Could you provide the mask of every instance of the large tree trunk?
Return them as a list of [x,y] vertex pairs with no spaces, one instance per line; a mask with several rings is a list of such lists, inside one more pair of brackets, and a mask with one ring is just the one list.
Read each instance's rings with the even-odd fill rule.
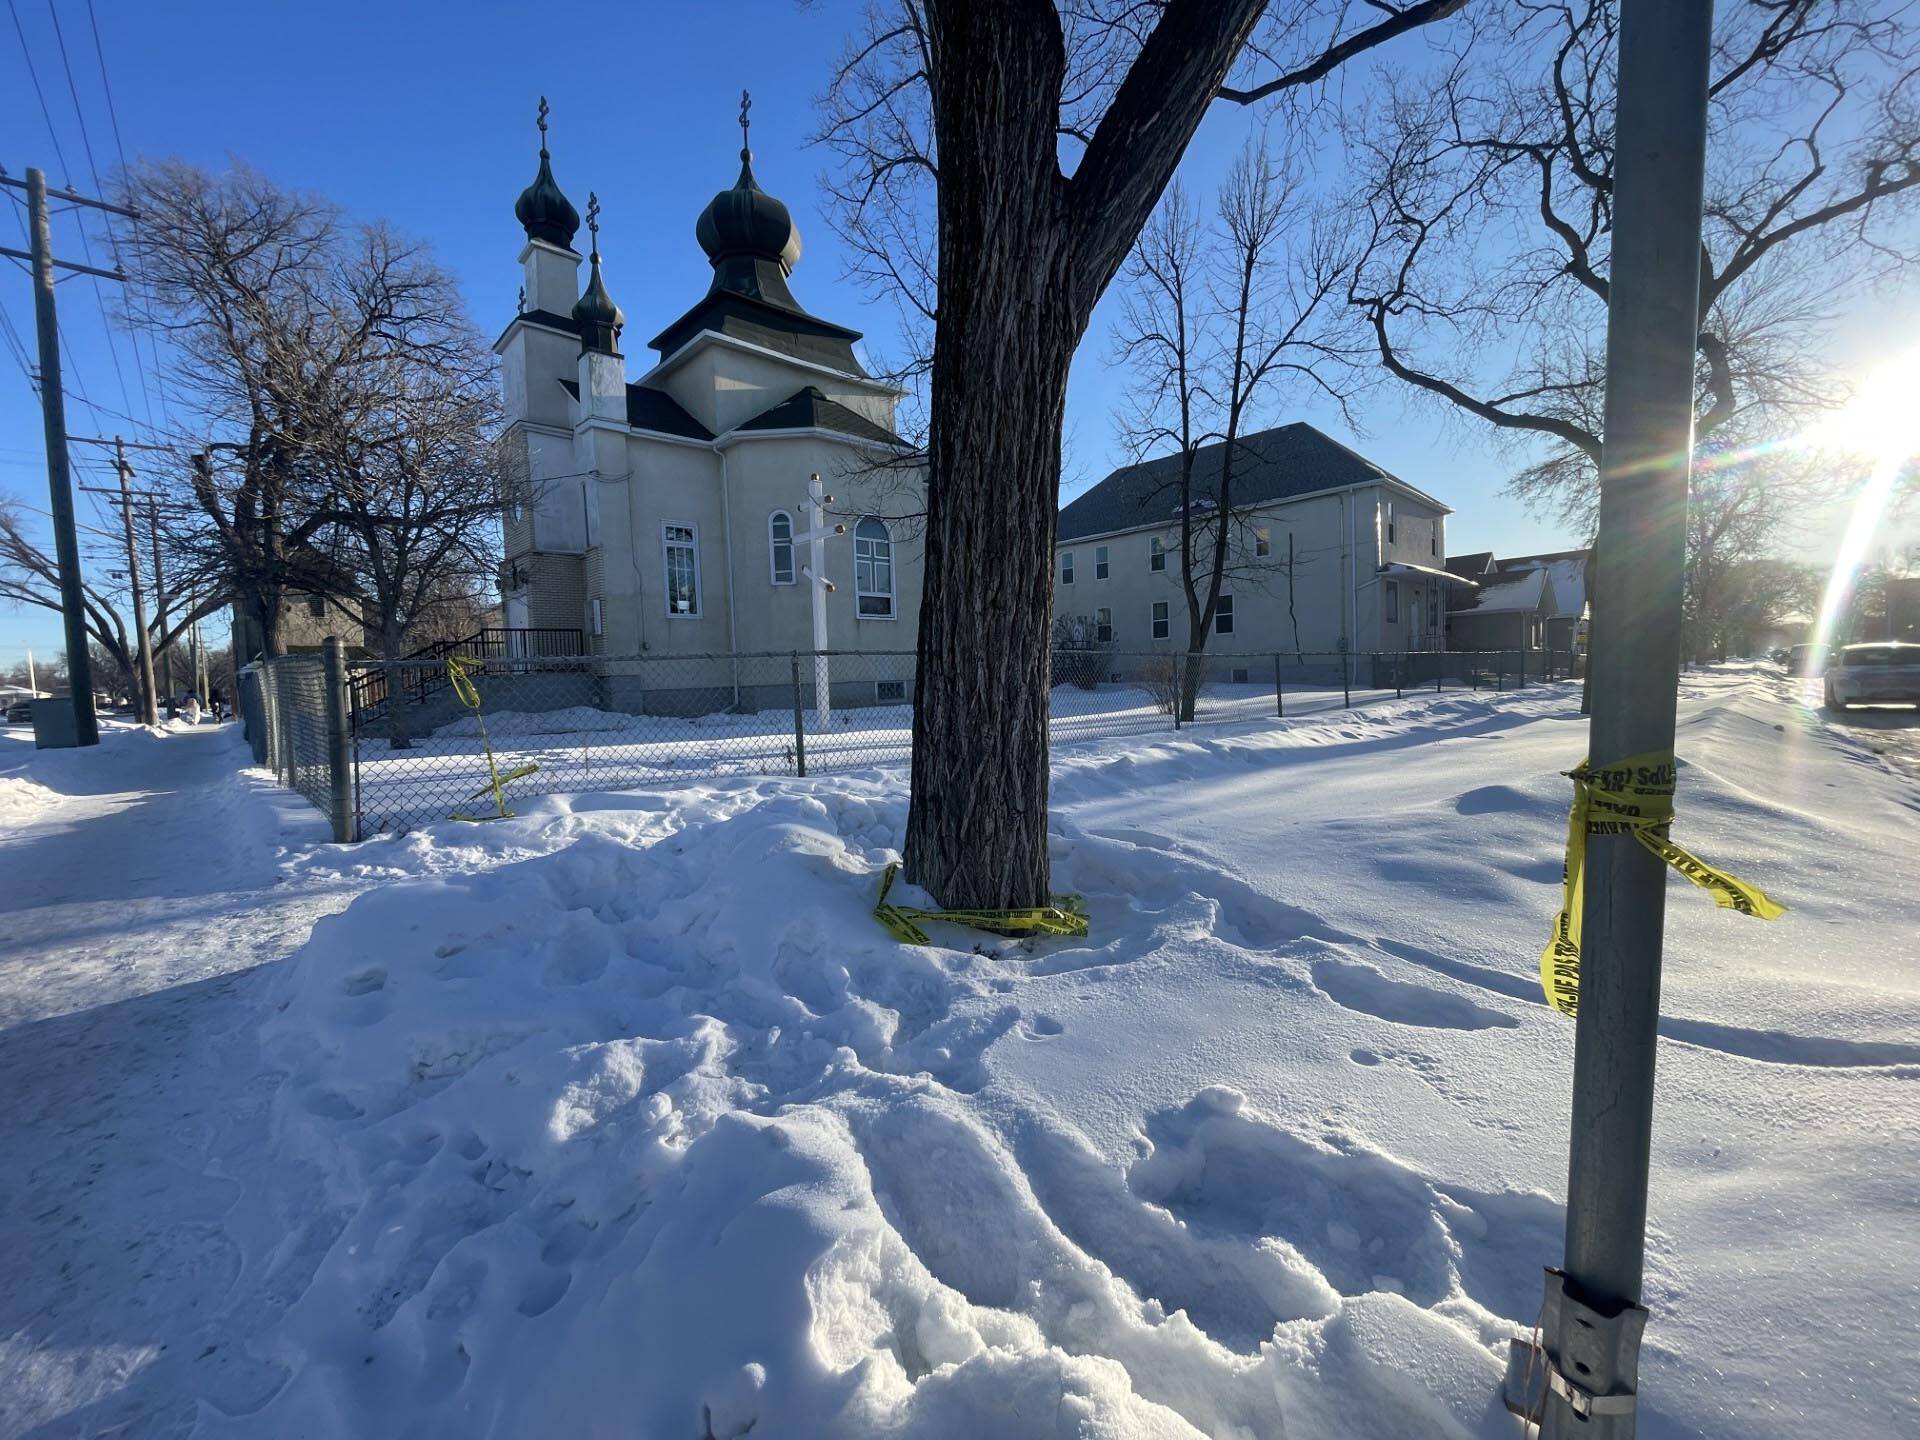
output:
[[919,630],[910,809],[905,850],[909,878],[949,905],[1000,908],[1045,905],[1049,891],[1047,835],[1050,580],[1067,372],[1079,334],[1062,253],[1053,113],[1065,64],[1060,29],[984,4],[954,9],[939,43],[965,51],[974,63],[948,65],[934,97],[941,147],[939,235],[940,299],[933,356],[925,578]]
[[928,0],[932,111],[938,156],[939,296],[932,370],[926,558],[915,697],[911,802],[905,848],[908,876],[949,907],[1030,907],[1048,900],[1048,640],[1062,422],[1069,363],[1089,316],[1156,203],[1209,103],[1263,7],[1263,0],[1170,0],[1136,58],[1069,182],[1057,161],[1058,107],[1066,61],[1060,18],[1051,0]]
[[[389,744],[391,749],[411,749],[411,719],[404,698],[416,688],[405,682],[419,675],[418,671],[406,671],[389,668],[387,674]],[[396,620],[389,618],[382,626],[382,658],[390,663],[402,660],[406,650],[404,633]]]

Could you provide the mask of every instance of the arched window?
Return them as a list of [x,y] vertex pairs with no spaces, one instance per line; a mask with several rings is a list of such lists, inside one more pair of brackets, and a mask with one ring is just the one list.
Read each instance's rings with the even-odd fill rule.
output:
[[770,515],[768,524],[771,580],[776,585],[795,584],[795,572],[792,519],[786,511],[775,511]]
[[878,517],[866,516],[856,526],[854,539],[857,612],[861,618],[895,618],[892,544],[886,525]]

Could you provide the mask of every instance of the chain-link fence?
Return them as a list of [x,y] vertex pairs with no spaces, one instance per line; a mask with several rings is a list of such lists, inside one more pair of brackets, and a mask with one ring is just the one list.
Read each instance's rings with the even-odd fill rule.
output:
[[[526,797],[759,775],[807,775],[908,763],[917,659],[912,651],[600,656],[529,654],[520,647],[494,647],[491,653],[339,664],[337,677],[318,657],[291,657],[248,668],[241,696],[257,758],[334,820],[336,836],[364,836],[461,818],[493,818]],[[1423,691],[1504,689],[1572,675],[1573,656],[1552,651],[1205,654],[1094,649],[1054,651],[1050,659],[1051,739],[1066,744],[1264,717],[1314,714]]]
[[[320,656],[295,654],[244,667],[240,675],[240,702],[248,736],[256,761],[273,770],[280,783],[302,794],[333,821],[335,817],[337,737],[329,712],[329,688],[326,662]],[[336,835],[343,828],[336,822]]]

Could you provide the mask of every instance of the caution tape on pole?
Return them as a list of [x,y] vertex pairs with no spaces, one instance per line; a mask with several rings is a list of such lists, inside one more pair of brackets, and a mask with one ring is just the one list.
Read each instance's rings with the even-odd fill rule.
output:
[[455,811],[448,816],[452,820],[470,822],[513,817],[505,802],[504,786],[538,770],[537,763],[526,763],[503,774],[498,768],[481,712],[481,698],[470,676],[469,668],[479,663],[451,654],[446,661],[449,681],[458,701],[473,714],[482,740],[489,773],[489,784],[474,792],[467,799],[479,799],[491,792],[498,812],[493,816],[480,816]]
[[1787,911],[1757,887],[1699,859],[1670,838],[1677,766],[1673,752],[1651,752],[1599,767],[1585,761],[1569,774],[1575,785],[1563,872],[1563,902],[1554,922],[1552,937],[1541,958],[1541,980],[1548,1004],[1570,1018],[1578,1014],[1581,930],[1588,835],[1631,835],[1638,843],[1700,888],[1707,890],[1721,908],[1771,921]]
[[934,910],[890,904],[887,898],[900,866],[891,863],[886,869],[873,915],[901,943],[924,945],[932,942],[917,921],[945,921],[1008,936],[1052,935],[1057,936],[1086,936],[1089,932],[1089,917],[1083,897],[1072,894],[1054,894],[1051,905],[1031,908]]

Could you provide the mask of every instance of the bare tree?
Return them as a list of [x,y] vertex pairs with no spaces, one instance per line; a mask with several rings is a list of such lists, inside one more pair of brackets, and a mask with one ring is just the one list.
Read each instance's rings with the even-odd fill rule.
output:
[[1346,412],[1354,375],[1354,347],[1342,334],[1347,263],[1333,231],[1301,204],[1298,171],[1275,160],[1264,137],[1250,142],[1228,174],[1211,225],[1203,224],[1177,181],[1142,235],[1122,273],[1126,304],[1115,337],[1116,358],[1132,372],[1133,382],[1121,424],[1124,442],[1137,460],[1172,449],[1167,481],[1146,493],[1143,505],[1156,517],[1171,513],[1178,525],[1179,563],[1189,628],[1180,718],[1192,720],[1208,641],[1224,587],[1291,582],[1295,556],[1278,557],[1235,483],[1243,466],[1252,459],[1242,440],[1289,384],[1313,390]]
[[167,329],[184,357],[174,380],[194,412],[175,479],[183,503],[171,513],[170,545],[187,577],[214,580],[254,617],[269,656],[285,653],[279,617],[288,590],[321,596],[359,625],[370,601],[384,652],[393,655],[432,594],[452,575],[472,576],[486,567],[505,488],[493,444],[496,415],[491,356],[465,317],[454,280],[425,249],[380,225],[348,226],[327,202],[293,193],[242,167],[216,177],[178,161],[133,170],[125,188],[144,216],[137,243],[152,297],[146,319]]
[[[486,576],[497,559],[500,515],[512,478],[498,435],[499,405],[491,355],[464,316],[455,280],[424,252],[377,225],[361,229],[339,273],[333,329],[353,348],[315,390],[303,443],[304,508],[328,527],[337,557],[364,587],[364,610],[384,659],[396,660],[407,654],[415,628],[444,604],[450,585]],[[394,710],[393,744],[407,744],[401,713]]]
[[[32,536],[17,506],[0,498],[0,600],[62,613],[62,600],[58,562]],[[92,584],[83,584],[82,594],[85,625],[92,645],[111,661],[107,673],[137,677],[137,631],[120,610],[119,597]],[[212,590],[164,615],[156,614],[148,620],[149,639],[156,653],[180,640],[196,621],[220,610],[228,601],[223,591]],[[130,680],[128,692],[137,694],[137,686]]]
[[[1350,131],[1367,176],[1368,201],[1359,213],[1365,252],[1349,297],[1369,324],[1378,361],[1390,374],[1529,447],[1511,491],[1590,534],[1595,524],[1611,224],[1618,0],[1527,0],[1480,10],[1437,75],[1399,82]],[[1907,6],[1878,7],[1847,0],[1732,0],[1717,7],[1699,303],[1696,431],[1703,439],[1728,424],[1782,433],[1836,398],[1819,342],[1836,307],[1877,283],[1911,271],[1920,251],[1908,222],[1920,197],[1920,37]]]
[[[339,220],[333,206],[289,191],[242,167],[218,178],[181,161],[138,166],[125,177],[124,198],[144,216],[132,244],[148,284],[136,299],[138,321],[164,329],[180,357],[171,377],[177,395],[196,412],[178,443],[194,458],[172,476],[198,523],[175,523],[170,536],[184,564],[221,578],[258,624],[267,655],[284,653],[279,624],[282,597],[326,519],[301,507],[300,471],[309,400],[328,363],[330,258],[339,238]],[[299,584],[329,593],[325,568],[308,564]]]
[[[906,857],[911,876],[948,904],[980,907],[1035,906],[1047,899],[1047,727],[1050,584],[1067,370],[1094,307],[1134,244],[1206,110],[1224,86],[1266,10],[1266,0],[1089,0],[1059,8],[1047,0],[897,0],[855,46],[830,88],[828,138],[845,160],[844,190],[867,233],[890,243],[865,206],[933,216],[931,259],[933,341],[930,352],[929,503]],[[1463,0],[1357,5],[1277,4],[1259,74],[1226,95],[1245,103],[1315,84],[1354,56],[1458,9]],[[1349,28],[1348,11],[1363,8],[1368,23]]]

